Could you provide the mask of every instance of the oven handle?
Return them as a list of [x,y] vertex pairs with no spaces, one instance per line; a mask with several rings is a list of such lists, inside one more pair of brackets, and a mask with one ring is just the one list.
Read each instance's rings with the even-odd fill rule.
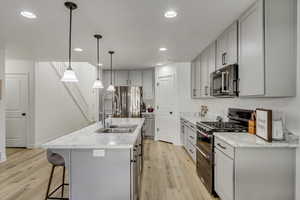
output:
[[197,147],[196,146],[196,150],[204,157],[205,157],[205,159],[209,160],[209,156],[208,156],[201,150]]
[[213,137],[212,136],[204,133],[198,130],[197,129],[197,133],[198,133],[205,137],[209,138]]

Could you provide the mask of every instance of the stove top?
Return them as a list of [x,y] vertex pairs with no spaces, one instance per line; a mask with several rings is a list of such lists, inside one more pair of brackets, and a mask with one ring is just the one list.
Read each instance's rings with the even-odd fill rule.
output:
[[197,124],[197,128],[202,131],[205,131],[206,133],[213,132],[247,132],[247,130],[248,128],[237,123],[233,122],[198,122]]

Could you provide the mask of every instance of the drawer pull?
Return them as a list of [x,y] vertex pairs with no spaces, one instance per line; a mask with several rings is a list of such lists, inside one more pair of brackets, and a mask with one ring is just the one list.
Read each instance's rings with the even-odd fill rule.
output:
[[226,148],[226,147],[220,144],[220,143],[216,144],[221,148],[225,150]]
[[195,153],[190,149],[189,148],[190,153],[194,154],[192,153]]

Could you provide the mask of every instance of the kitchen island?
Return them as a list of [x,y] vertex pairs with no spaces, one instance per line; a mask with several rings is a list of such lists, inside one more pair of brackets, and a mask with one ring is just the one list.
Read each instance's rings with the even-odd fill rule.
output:
[[138,198],[138,191],[139,191],[143,157],[142,134],[142,129],[144,122],[144,118],[113,118],[111,122],[111,127],[122,127],[126,130],[124,127],[135,127],[131,131],[125,132],[113,131],[113,129],[105,129],[111,131],[105,132],[101,123],[96,123],[82,129],[61,137],[42,145],[43,148],[50,149],[54,152],[63,156],[66,162],[66,166],[69,170],[69,181],[70,185],[69,196],[70,200],[80,200],[84,199],[95,200],[101,199],[110,200],[134,200]]

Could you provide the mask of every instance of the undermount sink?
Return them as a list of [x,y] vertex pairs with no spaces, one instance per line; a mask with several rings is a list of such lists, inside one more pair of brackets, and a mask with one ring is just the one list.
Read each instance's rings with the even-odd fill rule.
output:
[[101,133],[99,134],[104,133],[102,134],[107,133],[133,133],[137,127],[137,125],[112,125],[108,128],[101,128],[95,131],[97,133]]

